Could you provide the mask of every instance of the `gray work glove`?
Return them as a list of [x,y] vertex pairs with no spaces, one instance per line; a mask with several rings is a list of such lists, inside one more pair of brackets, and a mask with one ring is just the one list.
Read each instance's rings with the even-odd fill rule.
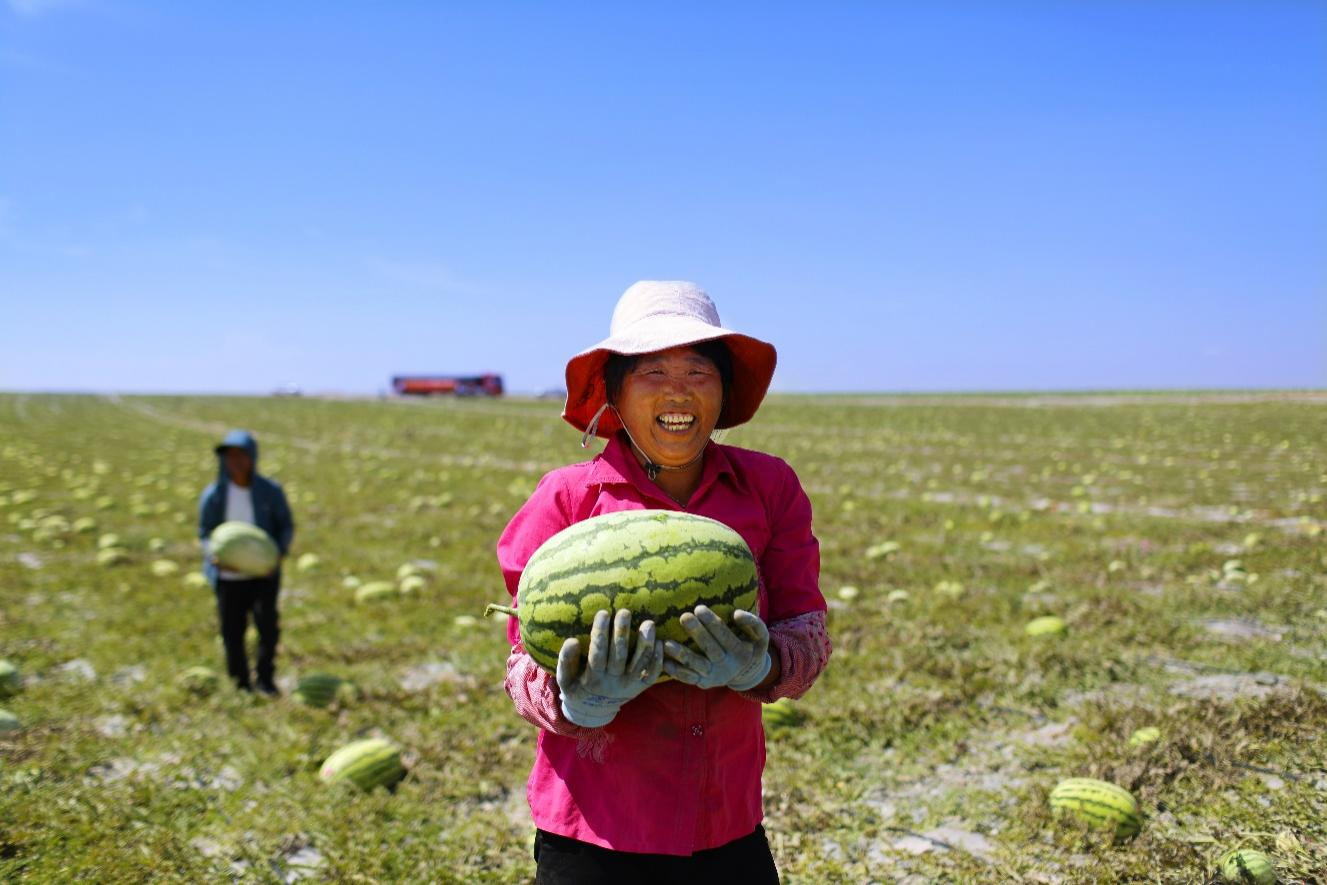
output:
[[725,686],[738,691],[747,691],[758,685],[767,675],[772,665],[768,649],[769,637],[767,627],[758,615],[739,609],[733,613],[733,624],[749,638],[744,638],[728,626],[707,606],[699,605],[693,613],[685,613],[679,619],[682,626],[701,649],[700,655],[682,644],[669,640],[664,645],[664,654],[670,659],[664,662],[664,672],[676,680],[705,689]]
[[662,644],[657,638],[655,623],[649,619],[641,624],[634,655],[629,655],[631,632],[631,613],[623,608],[617,611],[610,628],[609,612],[603,609],[595,614],[590,635],[588,658],[583,672],[579,672],[580,641],[574,637],[565,641],[560,651],[555,674],[561,695],[561,708],[565,717],[575,725],[591,728],[607,725],[624,704],[641,693],[660,677],[664,659]]

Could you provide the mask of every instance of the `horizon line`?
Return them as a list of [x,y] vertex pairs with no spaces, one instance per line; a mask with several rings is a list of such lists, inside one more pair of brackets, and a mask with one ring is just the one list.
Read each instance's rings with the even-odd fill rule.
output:
[[[981,388],[877,389],[770,390],[767,397],[829,396],[836,397],[867,396],[988,396],[1101,395],[1248,394],[1327,394],[1327,386],[1291,386],[1203,387],[1185,386],[1181,387]],[[454,394],[420,395],[401,395],[386,389],[377,392],[328,390],[289,392],[280,389],[261,391],[113,389],[100,390],[75,388],[15,389],[0,388],[0,396],[87,396],[260,398],[390,399],[411,401],[525,399],[551,400],[566,397],[563,391],[507,391],[497,396],[458,396]]]

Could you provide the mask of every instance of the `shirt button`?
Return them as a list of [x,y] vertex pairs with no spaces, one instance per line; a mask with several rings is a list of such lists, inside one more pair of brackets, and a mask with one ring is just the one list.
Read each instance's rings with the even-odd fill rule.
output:
[[691,730],[693,735],[698,737],[703,735],[703,727],[700,725],[693,725]]

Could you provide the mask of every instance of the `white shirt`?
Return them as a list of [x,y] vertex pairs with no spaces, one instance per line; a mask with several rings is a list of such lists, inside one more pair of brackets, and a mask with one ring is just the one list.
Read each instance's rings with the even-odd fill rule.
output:
[[[225,518],[226,521],[238,521],[255,524],[251,487],[241,487],[232,482],[228,483]],[[218,571],[220,578],[226,580],[251,580],[253,576],[222,569]]]
[[254,524],[254,513],[251,488],[239,486],[233,483],[228,483],[225,521],[239,521]]

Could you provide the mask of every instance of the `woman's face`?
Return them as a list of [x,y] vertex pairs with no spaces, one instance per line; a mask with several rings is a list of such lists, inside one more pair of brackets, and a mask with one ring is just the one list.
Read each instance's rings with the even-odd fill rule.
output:
[[632,439],[651,461],[664,466],[680,466],[689,462],[703,449],[720,416],[722,408],[722,379],[713,361],[688,347],[677,347],[641,356],[632,370],[625,376],[615,406]]

